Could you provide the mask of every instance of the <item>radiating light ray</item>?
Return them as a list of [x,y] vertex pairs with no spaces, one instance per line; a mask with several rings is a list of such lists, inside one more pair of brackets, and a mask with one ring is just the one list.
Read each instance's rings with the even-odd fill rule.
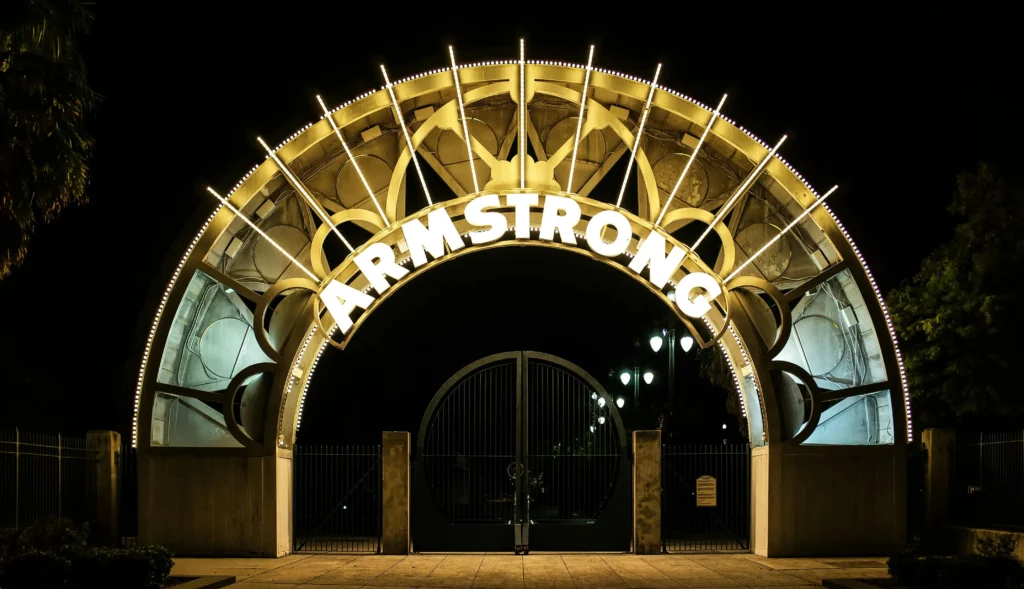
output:
[[312,280],[319,285],[321,280],[312,272],[308,269],[290,254],[286,250],[263,231],[253,222],[244,215],[226,199],[219,194],[211,187],[207,187],[207,191],[219,200],[225,206],[241,219],[262,237],[266,240],[291,262],[299,268]]
[[350,161],[353,165],[369,196],[373,202],[386,226],[391,226],[383,210],[367,180],[361,170],[356,160],[342,134],[330,111],[326,106],[320,95],[316,95],[317,100],[323,109],[325,116],[329,121],[336,135],[340,141]]
[[574,143],[567,186],[567,191],[572,193],[572,182],[574,174],[575,165],[583,121],[590,75],[592,70],[592,61],[594,53],[594,45],[591,45],[586,68],[585,79],[582,94],[580,109]]
[[768,249],[772,245],[780,239],[810,213],[829,196],[839,188],[837,184],[828,191],[813,203],[798,216],[778,234],[747,259],[744,263],[734,270],[723,282],[727,283],[738,275],[750,264]]
[[773,157],[787,138],[784,134],[778,142],[758,165],[747,177],[724,206],[719,211],[713,220],[689,250],[694,251],[710,233],[718,222],[720,222],[739,198],[745,193],[749,187],[757,178],[762,170]]
[[520,188],[525,189],[526,181],[525,164],[527,152],[526,123],[525,84],[525,42],[523,38],[520,39],[520,57],[519,61],[520,87],[519,113],[520,123],[519,142],[520,176]]
[[662,65],[659,63],[656,68],[656,72],[652,81],[649,94],[644,109],[634,142],[630,154],[626,172],[616,204],[617,208],[621,205],[632,167],[642,136],[644,127],[649,114],[653,95],[657,87],[657,82]]
[[429,207],[433,205],[421,167],[416,156],[416,152],[410,136],[399,104],[388,76],[384,65],[380,66],[385,81],[386,87],[392,100],[396,116],[402,129],[411,158],[420,181]]
[[354,251],[353,247],[340,232],[331,220],[329,215],[306,189],[304,185],[291,171],[277,155],[265,142],[261,137],[257,137],[257,141],[261,144],[278,167],[314,211],[342,242],[347,247],[350,252]]
[[480,190],[476,173],[474,160],[466,115],[465,111],[457,65],[454,54],[453,47],[449,44],[449,51],[458,102],[459,111],[462,122],[463,131],[465,138],[473,182],[474,192],[479,192]]
[[667,211],[671,202],[675,196],[691,166],[694,160],[696,159],[701,147],[715,122],[719,116],[722,107],[728,95],[724,93],[711,118],[691,155],[663,207],[654,225],[659,225]]

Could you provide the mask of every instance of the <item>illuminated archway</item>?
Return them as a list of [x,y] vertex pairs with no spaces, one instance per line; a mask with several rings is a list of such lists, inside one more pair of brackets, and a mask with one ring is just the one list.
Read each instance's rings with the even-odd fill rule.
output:
[[[369,246],[383,244],[414,271],[392,283],[391,290],[443,261],[480,250],[514,244],[567,249],[610,264],[651,290],[685,322],[703,346],[719,345],[730,362],[755,447],[903,445],[913,438],[907,391],[895,338],[883,301],[860,254],[821,197],[776,153],[782,142],[769,146],[721,114],[725,98],[715,109],[649,81],[588,66],[520,59],[444,68],[384,85],[336,108],[268,151],[268,159],[248,172],[199,230],[169,283],[152,328],[139,372],[133,438],[145,455],[188,448],[199,454],[268,457],[292,447],[301,417],[302,398],[330,336],[341,348],[388,293],[382,293],[342,331],[316,295],[335,282],[367,294],[372,286],[354,262]],[[492,209],[504,217],[507,232],[486,244],[474,244],[469,236],[480,227],[465,217],[466,204],[487,195],[538,194],[538,205],[521,218],[509,203]],[[463,244],[410,263],[405,227],[444,210]],[[576,203],[582,216],[573,228],[578,244],[518,234],[524,220],[535,229],[544,225],[544,203],[555,196]],[[698,320],[681,313],[668,294],[688,273],[709,274],[725,291]],[[664,285],[631,268],[629,261],[652,235],[685,254]],[[585,225],[600,213],[621,215],[632,229],[621,256],[602,255],[586,242]],[[682,244],[672,233],[693,223],[704,224],[723,243],[715,260],[701,260],[694,244]],[[637,176],[636,211],[624,208],[626,179],[607,175],[622,157]],[[373,235],[355,246],[339,229],[349,222]],[[423,177],[433,172],[449,187],[450,194],[431,194]],[[341,260],[329,254],[325,242],[337,239],[351,252]],[[426,198],[428,207],[410,212],[409,192]],[[600,200],[594,193],[605,179],[617,189]]]

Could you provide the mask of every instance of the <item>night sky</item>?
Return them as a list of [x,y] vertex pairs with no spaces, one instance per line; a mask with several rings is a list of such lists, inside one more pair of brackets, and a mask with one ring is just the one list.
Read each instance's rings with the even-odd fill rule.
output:
[[[26,265],[0,284],[2,425],[71,433],[102,428],[130,431],[131,403],[142,347],[159,297],[188,242],[216,203],[201,191],[208,184],[227,192],[252,165],[264,160],[256,134],[274,144],[319,116],[315,93],[335,105],[380,84],[378,64],[385,63],[394,79],[445,65],[447,44],[454,43],[460,62],[515,57],[519,36],[526,36],[528,58],[585,61],[589,43],[597,44],[595,65],[649,78],[660,60],[664,84],[712,105],[728,91],[726,114],[770,143],[789,133],[782,154],[818,189],[841,185],[831,202],[886,292],[914,273],[924,255],[950,234],[946,210],[958,172],[986,159],[1010,174],[1020,158],[1019,32],[1010,29],[1017,19],[995,13],[893,13],[887,4],[828,5],[816,14],[781,8],[761,13],[735,5],[714,14],[695,4],[611,4],[603,21],[591,18],[598,8],[557,13],[549,7],[428,5],[378,4],[375,16],[346,15],[343,4],[276,3],[272,9],[255,9],[253,3],[166,4],[101,2],[86,53],[92,85],[104,97],[90,126],[98,144],[89,205],[72,209],[36,233]],[[302,428],[316,439],[345,441],[346,426],[360,410],[376,416],[378,409],[341,392],[343,380],[369,363],[384,377],[401,368],[422,390],[409,405],[412,416],[446,377],[477,356],[505,349],[550,348],[598,373],[614,365],[657,320],[648,294],[631,283],[605,289],[608,268],[551,255],[505,281],[493,268],[522,263],[497,256],[473,261],[470,256],[419,280],[368,325],[350,359],[331,353],[309,401],[317,416]],[[422,356],[384,361],[372,352],[415,320],[425,321],[408,347]],[[450,322],[429,317],[435,292],[458,287],[465,303]],[[459,352],[434,363],[421,355],[454,341]],[[363,392],[375,386],[362,373],[351,381]],[[454,332],[430,337],[430,328]],[[503,305],[527,310],[496,312]]]

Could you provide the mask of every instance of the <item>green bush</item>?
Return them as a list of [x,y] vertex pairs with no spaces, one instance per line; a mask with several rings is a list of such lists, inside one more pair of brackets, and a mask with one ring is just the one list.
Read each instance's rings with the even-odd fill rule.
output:
[[968,587],[982,589],[1024,589],[1024,569],[1015,558],[1004,556],[965,555],[951,556],[920,556],[910,553],[903,553],[889,558],[888,566],[889,574],[902,585],[932,589],[956,589]]
[[33,550],[28,550],[14,556],[9,560],[3,563],[3,570],[0,576],[0,587],[7,589],[60,589],[65,587],[71,572],[71,564],[69,560],[55,553]]
[[87,546],[88,528],[65,521],[44,520],[24,530],[0,530],[0,587],[7,589],[37,588],[88,589],[95,587],[115,587],[121,589],[159,589],[167,579],[173,564],[170,552],[162,547],[148,546],[126,549]]

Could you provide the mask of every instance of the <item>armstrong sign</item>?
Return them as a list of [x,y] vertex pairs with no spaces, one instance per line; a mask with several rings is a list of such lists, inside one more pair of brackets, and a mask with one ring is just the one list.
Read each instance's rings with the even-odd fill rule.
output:
[[[419,218],[408,220],[400,227],[414,268],[420,268],[433,259],[439,259],[468,246],[480,246],[507,238],[509,231],[508,219],[501,209],[514,212],[514,238],[518,241],[536,239],[578,246],[576,228],[583,216],[578,202],[565,196],[524,193],[499,194],[489,193],[474,198],[465,204],[464,215],[465,222],[478,230],[469,232],[465,237],[457,230],[447,208],[438,208],[426,214],[426,224]],[[687,253],[676,245],[666,253],[666,239],[658,232],[641,229],[639,247],[627,267],[640,276],[647,269],[647,280],[660,291],[680,267]],[[613,259],[626,253],[636,229],[626,216],[615,210],[602,210],[589,219],[583,233],[587,247],[597,255]],[[409,274],[410,270],[397,262],[394,249],[385,242],[373,242],[355,255],[353,261],[377,295],[382,295]],[[675,303],[681,312],[692,318],[699,318],[711,310],[711,302],[723,293],[721,279],[703,272],[693,272],[685,275],[676,287]],[[376,297],[337,280],[330,280],[321,288],[319,296],[344,334],[353,327],[352,314],[358,309],[369,309]],[[531,232],[531,212],[541,212],[539,231]],[[605,236],[615,236],[607,242]]]

